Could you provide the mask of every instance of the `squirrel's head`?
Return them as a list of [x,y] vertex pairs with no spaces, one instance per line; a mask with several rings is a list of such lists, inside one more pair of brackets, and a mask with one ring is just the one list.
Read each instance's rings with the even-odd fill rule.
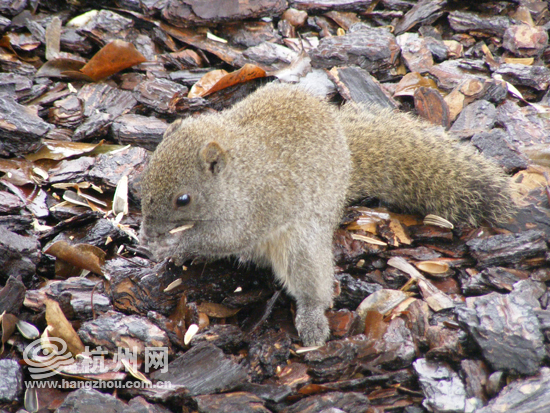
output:
[[241,225],[237,222],[242,220],[246,202],[239,193],[239,182],[235,182],[232,158],[224,143],[231,139],[232,131],[230,127],[221,124],[215,115],[175,122],[166,132],[163,140],[151,158],[148,166],[144,172],[142,186],[142,225],[140,235],[141,242],[153,255],[156,259],[174,258],[178,263],[195,256],[220,256],[234,254],[239,247],[236,243],[240,237],[236,232]]

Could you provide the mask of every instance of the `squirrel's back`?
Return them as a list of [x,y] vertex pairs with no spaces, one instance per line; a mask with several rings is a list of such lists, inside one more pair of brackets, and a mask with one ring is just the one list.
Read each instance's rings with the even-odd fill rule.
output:
[[484,221],[495,223],[506,221],[514,208],[510,180],[497,165],[480,154],[473,148],[454,141],[440,128],[404,113],[374,106],[347,104],[340,111],[340,118],[352,155],[352,174],[348,194],[350,200],[373,196],[402,210],[424,214],[436,214],[456,223],[478,224]]

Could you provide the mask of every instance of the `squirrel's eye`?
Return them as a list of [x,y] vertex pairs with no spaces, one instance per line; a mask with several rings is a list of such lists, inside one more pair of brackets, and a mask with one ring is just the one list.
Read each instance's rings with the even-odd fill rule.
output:
[[189,194],[183,194],[179,196],[178,196],[175,203],[176,203],[176,206],[181,207],[185,206],[189,204],[191,200],[191,198]]

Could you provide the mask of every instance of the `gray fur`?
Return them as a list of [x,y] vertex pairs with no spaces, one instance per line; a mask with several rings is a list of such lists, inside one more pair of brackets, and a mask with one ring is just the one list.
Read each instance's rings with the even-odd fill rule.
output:
[[[294,86],[268,85],[226,111],[175,122],[168,130],[153,156],[143,178],[141,242],[159,259],[171,256],[178,263],[196,256],[216,258],[230,255],[272,267],[276,278],[297,302],[296,327],[305,346],[322,345],[330,335],[324,311],[331,305],[333,289],[332,235],[347,200],[367,195],[377,196],[389,202],[415,211],[436,213],[445,217],[475,223],[482,219],[493,220],[509,210],[502,205],[510,200],[506,177],[496,167],[472,151],[452,146],[446,135],[407,115],[348,105],[340,110]],[[479,178],[483,186],[493,186],[500,191],[486,199],[477,192]],[[174,200],[183,193],[191,195],[191,204],[178,207]],[[194,227],[186,231],[170,234],[170,230],[192,222]]]

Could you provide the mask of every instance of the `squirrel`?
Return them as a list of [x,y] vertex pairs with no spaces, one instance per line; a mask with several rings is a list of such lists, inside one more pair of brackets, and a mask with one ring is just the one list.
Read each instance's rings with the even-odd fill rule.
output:
[[440,128],[407,114],[381,108],[348,103],[339,108],[297,86],[270,83],[260,88],[228,110],[175,121],[169,126],[143,174],[141,243],[157,259],[172,258],[177,265],[195,257],[218,258],[231,256],[271,267],[276,278],[296,301],[295,325],[304,346],[323,345],[330,335],[325,310],[332,305],[334,265],[332,251],[333,232],[338,225],[347,203],[370,195],[405,210],[422,214],[437,214],[451,221],[475,225],[485,221],[493,224],[509,219],[513,210],[512,192],[509,179],[501,169],[472,148],[458,144]]

